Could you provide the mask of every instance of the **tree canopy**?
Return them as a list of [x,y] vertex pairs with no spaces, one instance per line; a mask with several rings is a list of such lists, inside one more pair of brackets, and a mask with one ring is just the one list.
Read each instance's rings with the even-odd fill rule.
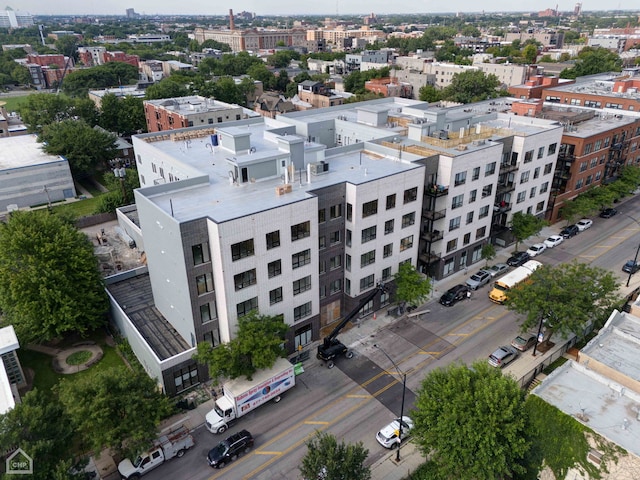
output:
[[581,76],[613,71],[617,72],[621,70],[622,61],[618,55],[608,49],[601,47],[584,47],[580,52],[575,62],[575,66],[571,68],[565,69],[560,73],[560,78],[569,79],[574,79]]
[[510,291],[505,304],[507,308],[525,316],[521,329],[528,332],[538,326],[541,319],[546,319],[547,326],[566,337],[571,333],[581,336],[589,321],[603,321],[621,300],[616,293],[618,286],[617,279],[611,271],[575,261],[555,266],[545,265],[535,270],[530,277],[530,281],[522,283]]
[[63,378],[57,387],[57,393],[76,431],[87,446],[95,451],[100,451],[105,448],[112,448],[126,456],[133,456],[148,447],[157,435],[156,429],[162,419],[171,412],[171,403],[158,389],[156,382],[144,372],[132,371],[123,367],[103,370],[71,380]]
[[502,374],[501,370],[490,367],[486,361],[479,361],[470,366],[454,364],[431,371],[423,381],[418,392],[412,417],[415,423],[413,434],[414,440],[426,457],[430,456],[435,465],[437,478],[454,479],[495,480],[523,472],[521,462],[530,447],[526,437],[527,420],[524,405],[525,393],[514,380]]
[[40,135],[45,127],[53,123],[59,122],[68,119],[74,119],[79,118],[84,120],[91,126],[95,125],[98,113],[94,103],[87,98],[83,99],[73,99],[63,95],[53,95],[45,93],[37,93],[28,95],[23,105],[19,107],[21,116],[29,131]]
[[498,79],[494,74],[486,74],[482,71],[478,70],[467,70],[460,73],[454,74],[450,85],[443,90],[442,94],[442,98],[446,100],[462,103],[464,104],[476,102],[500,96],[500,92],[496,89],[501,85]]
[[283,346],[288,327],[285,323],[282,316],[272,316],[260,315],[257,310],[253,310],[249,314],[238,319],[238,328],[236,336],[229,342],[213,347],[207,342],[199,343],[194,358],[200,363],[208,365],[211,378],[215,379],[224,378],[233,379],[245,375],[249,380],[257,370],[272,367],[278,358],[287,356]]
[[85,235],[56,215],[46,211],[20,212],[13,212],[6,223],[0,223],[0,308],[4,315],[3,321],[14,326],[21,342],[25,343],[49,340],[69,332],[76,332],[83,334],[104,324],[108,302],[91,243]]
[[94,89],[101,89],[136,83],[138,79],[138,70],[135,66],[120,62],[109,62],[104,64],[86,69],[82,69],[71,72],[66,75],[62,82],[62,91],[66,94],[72,97],[79,97],[86,96],[89,90]]
[[516,241],[515,247],[517,252],[518,244],[533,235],[537,235],[540,231],[547,223],[546,221],[534,215],[517,212],[513,216],[511,222],[511,228]]
[[369,480],[371,476],[370,467],[364,465],[368,452],[361,441],[356,444],[339,443],[333,435],[324,432],[317,431],[315,436],[307,442],[307,454],[303,457],[300,469],[302,477],[306,479],[339,480]]
[[143,103],[143,99],[130,96],[120,98],[113,94],[107,94],[102,99],[98,123],[103,128],[118,135],[130,135],[142,131],[146,131],[146,121]]
[[396,299],[400,302],[406,303],[410,305],[418,305],[426,300],[431,290],[431,285],[430,281],[417,271],[413,265],[409,262],[405,262],[400,265],[398,272],[393,276],[396,284]]

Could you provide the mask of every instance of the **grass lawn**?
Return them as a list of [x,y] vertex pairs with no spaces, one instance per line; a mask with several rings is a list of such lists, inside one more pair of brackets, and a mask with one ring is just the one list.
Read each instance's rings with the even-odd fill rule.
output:
[[15,111],[19,108],[20,104],[25,103],[28,95],[21,96],[11,97],[0,95],[0,101],[6,102],[6,109],[8,113]]
[[59,205],[54,205],[53,207],[54,211],[66,212],[70,212],[74,218],[78,218],[94,214],[100,201],[100,197],[95,197]]

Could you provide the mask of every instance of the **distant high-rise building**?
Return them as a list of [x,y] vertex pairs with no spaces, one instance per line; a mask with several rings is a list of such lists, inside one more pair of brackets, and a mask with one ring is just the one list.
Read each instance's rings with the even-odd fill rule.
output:
[[21,28],[30,26],[34,25],[33,17],[30,13],[26,12],[22,12],[18,10],[14,10],[9,7],[7,7],[4,11],[0,11],[0,28]]
[[575,4],[574,11],[574,15],[576,16],[580,16],[582,12],[582,3],[579,2]]
[[126,8],[126,17],[129,18],[135,18],[139,17],[139,14],[135,12],[136,11],[132,8],[128,8],[127,10]]

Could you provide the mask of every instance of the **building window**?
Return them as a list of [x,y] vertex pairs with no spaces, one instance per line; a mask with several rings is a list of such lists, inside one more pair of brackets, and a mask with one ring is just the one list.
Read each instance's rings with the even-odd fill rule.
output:
[[396,202],[396,194],[391,194],[386,197],[386,209],[388,210],[394,208],[395,208]]
[[463,245],[466,245],[470,243],[471,234],[469,233],[468,233],[464,235],[463,240]]
[[385,222],[384,231],[385,235],[388,234],[393,233],[394,229],[394,221],[393,219]]
[[375,263],[375,253],[376,255],[375,249],[371,251],[361,255],[361,268],[363,268],[371,264]]
[[372,274],[365,277],[360,280],[360,290],[361,292],[373,286],[374,284],[374,274]]
[[383,247],[383,258],[386,258],[392,255],[393,251],[393,244],[388,244]]
[[268,278],[272,278],[281,274],[282,273],[281,266],[281,260],[279,259],[272,262],[268,263]]
[[342,257],[341,255],[337,255],[330,258],[329,265],[330,270],[334,270],[340,268],[342,265]]
[[529,181],[530,171],[523,171],[525,172],[521,172],[520,185]]
[[311,301],[308,302],[300,306],[294,308],[294,321],[296,321],[311,315],[312,308],[311,310],[312,305]]
[[454,251],[457,247],[457,239],[453,239],[449,241],[448,240],[446,247],[447,254],[448,253]]
[[271,232],[266,234],[266,238],[267,250],[272,249],[280,246],[280,233],[278,229],[277,231]]
[[451,273],[455,270],[455,258],[451,258],[447,260],[446,259],[445,264],[443,270],[443,275],[447,275]]
[[282,287],[279,287],[269,292],[270,304],[271,305],[282,302],[283,298]]
[[550,155],[555,154],[555,153],[557,149],[557,143],[553,143],[549,145],[548,150],[548,155]]
[[402,220],[402,228],[406,228],[407,227],[415,224],[415,212],[413,212],[403,215]]
[[492,195],[492,189],[493,185],[491,184],[484,186],[482,192],[482,198],[484,198]]
[[341,233],[340,229],[330,233],[329,238],[330,245],[333,245],[341,242]]
[[484,206],[483,208],[482,206],[479,212],[479,218],[483,218],[488,216],[489,210],[489,206]]
[[534,170],[534,177],[532,178],[537,179],[539,177],[540,167],[536,167]]
[[353,209],[353,207],[351,203],[347,203],[346,210],[346,218],[348,221],[352,221]]
[[496,169],[496,162],[492,162],[488,164],[487,163],[485,170],[485,177],[488,176],[492,175],[495,173]]
[[351,282],[349,278],[345,279],[345,285],[344,289],[346,294],[350,295],[351,293]]
[[293,284],[293,294],[296,295],[309,290],[311,289],[311,276],[308,276],[294,281]]
[[326,261],[324,260],[320,260],[319,263],[319,274],[324,274],[326,271]]
[[326,237],[324,236],[320,236],[319,239],[319,249],[321,250],[325,248],[326,248]]
[[540,187],[540,192],[541,194],[546,192],[548,190],[548,186],[549,182],[544,182]]
[[255,268],[250,270],[234,275],[234,283],[236,291],[240,290],[248,286],[254,285],[256,282],[256,272]]
[[312,342],[312,325],[307,325],[298,330],[295,330],[294,342],[294,346],[296,350],[300,347],[306,346]]
[[318,222],[320,223],[324,223],[326,220],[326,210],[324,209],[319,209],[318,212]]
[[517,202],[515,203],[521,203],[525,201],[526,197],[526,193],[524,190],[523,192],[519,192],[517,196]]
[[296,269],[305,265],[309,264],[311,261],[311,257],[310,248],[301,252],[292,255],[292,269]]
[[401,252],[413,247],[413,235],[412,235],[401,239],[400,246],[400,250]]
[[338,205],[331,206],[330,209],[330,219],[334,219],[342,217],[342,204],[336,204]]
[[476,240],[478,240],[484,238],[486,234],[486,226],[479,228],[476,231]]
[[346,232],[346,245],[347,247],[351,247],[352,243],[352,233],[350,229],[347,229]]
[[480,175],[480,167],[475,167],[472,172],[472,181],[478,180]]
[[482,256],[481,249],[482,251],[482,247],[480,244],[473,249],[472,256],[472,262],[474,262],[474,263],[480,260]]
[[330,282],[329,286],[330,294],[334,294],[340,292],[342,289],[342,279],[337,279],[331,282]]
[[603,143],[603,148],[607,148],[609,146],[610,142],[610,137],[605,137]]
[[198,376],[197,365],[193,364],[185,367],[177,371],[173,371],[174,383],[176,388],[176,392],[181,392],[191,387],[200,383]]
[[373,226],[362,230],[361,235],[361,243],[365,243],[369,241],[374,240],[376,237],[376,226]]
[[461,194],[454,197],[453,196],[452,203],[452,209],[456,209],[457,208],[462,207],[463,204],[464,194]]
[[544,208],[544,201],[540,202],[539,202],[536,207],[536,211],[537,213],[541,212]]
[[306,221],[299,224],[293,225],[291,227],[291,237],[292,241],[296,241],[300,239],[305,238],[310,236],[310,222]]
[[466,171],[462,172],[460,172],[455,175],[454,184],[454,186],[459,186],[465,184],[466,180]]
[[597,157],[595,157],[590,160],[590,164],[589,168],[593,168],[597,166],[598,161]]
[[363,204],[362,209],[362,217],[365,218],[372,215],[377,214],[378,202],[378,200],[372,200],[374,201],[367,202]]
[[471,211],[467,213],[466,220],[466,224],[469,224],[473,222],[474,218],[474,213],[475,212]]
[[255,297],[240,303],[236,304],[237,316],[239,318],[244,317],[252,311],[258,308],[258,299],[259,298]]
[[211,273],[207,273],[202,275],[196,276],[196,284],[198,296],[204,294],[213,290],[213,282]]
[[232,255],[232,260],[235,261],[247,257],[254,255],[254,243],[253,239],[251,239],[231,245]]
[[539,159],[543,158],[545,149],[544,147],[540,147],[538,148],[537,159]]
[[579,167],[579,171],[582,172],[586,171],[587,167],[587,162],[585,161],[583,162],[581,162]]
[[382,270],[382,281],[386,281],[390,279],[391,277],[391,267],[388,267]]
[[416,200],[417,198],[417,187],[413,187],[415,188],[408,189],[404,191],[404,204],[409,203]]
[[577,190],[581,188],[582,188],[584,181],[581,177],[576,183],[575,188]]
[[533,155],[534,151],[532,150],[525,152],[524,163],[525,164],[531,162],[533,158]]
[[536,192],[536,187],[532,187],[530,190],[530,198],[533,198],[535,196]]
[[470,193],[469,203],[472,203],[476,201],[477,195],[477,190],[472,190]]
[[451,219],[450,220],[449,227],[449,231],[452,231],[458,229],[460,226],[461,218],[459,215],[458,217]]
[[210,261],[210,256],[208,243],[206,241],[205,243],[194,245],[192,246],[193,264],[196,265],[207,263]]

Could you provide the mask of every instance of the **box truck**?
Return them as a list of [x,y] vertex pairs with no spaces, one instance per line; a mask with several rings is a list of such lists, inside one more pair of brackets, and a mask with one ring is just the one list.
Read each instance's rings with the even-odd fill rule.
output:
[[279,358],[271,368],[257,371],[250,380],[243,377],[223,383],[223,395],[216,400],[214,407],[206,416],[206,428],[213,433],[223,433],[231,423],[263,404],[271,400],[279,403],[281,394],[295,385],[294,367],[287,359]]

